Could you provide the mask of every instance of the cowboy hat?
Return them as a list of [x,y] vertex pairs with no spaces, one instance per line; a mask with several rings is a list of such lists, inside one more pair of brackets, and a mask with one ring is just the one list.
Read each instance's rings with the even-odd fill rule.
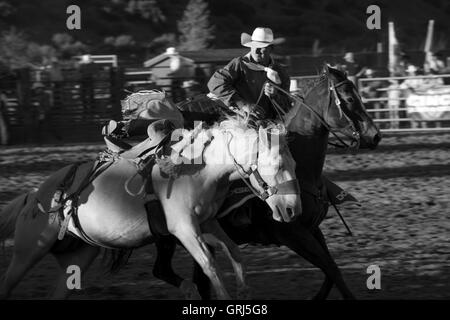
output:
[[282,43],[286,40],[283,38],[274,38],[272,30],[269,28],[257,27],[253,32],[251,36],[246,33],[241,33],[241,45],[252,48],[261,48],[266,47],[270,45],[277,45]]

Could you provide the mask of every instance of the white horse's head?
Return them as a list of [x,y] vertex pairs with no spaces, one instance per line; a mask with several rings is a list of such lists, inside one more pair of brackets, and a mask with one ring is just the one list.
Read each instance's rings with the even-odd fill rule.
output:
[[237,170],[243,175],[249,179],[254,192],[258,196],[268,204],[272,210],[274,220],[279,221],[290,222],[301,214],[301,206],[300,191],[295,172],[296,164],[289,150],[286,138],[286,129],[282,124],[272,124],[268,126],[260,127],[256,130],[247,128],[239,130],[235,127],[231,129],[229,123],[227,131],[233,136],[228,141],[227,148]]

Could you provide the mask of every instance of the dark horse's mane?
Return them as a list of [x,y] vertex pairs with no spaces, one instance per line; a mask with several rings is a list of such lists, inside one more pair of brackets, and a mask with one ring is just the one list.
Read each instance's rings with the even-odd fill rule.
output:
[[330,74],[334,75],[338,80],[338,81],[342,81],[346,79],[346,74],[343,72],[324,63],[321,71],[318,72],[316,77],[313,77],[309,79],[306,79],[302,80],[301,92],[301,96],[306,97],[313,89],[324,81],[328,80]]

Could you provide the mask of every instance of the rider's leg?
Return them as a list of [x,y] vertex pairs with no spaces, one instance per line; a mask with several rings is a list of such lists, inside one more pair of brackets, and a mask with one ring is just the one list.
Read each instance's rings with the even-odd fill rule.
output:
[[60,274],[57,281],[57,284],[51,296],[51,299],[59,300],[63,299],[67,299],[72,292],[68,287],[67,281],[70,274],[67,273],[69,266],[76,266],[80,269],[82,279],[85,273],[91,264],[98,255],[100,251],[100,248],[89,245],[83,242],[76,250],[64,253],[53,253],[60,267]]
[[17,221],[14,242],[13,257],[4,277],[3,282],[0,286],[0,297],[5,299],[10,295],[12,291],[29,270],[47,254],[57,239],[58,229],[48,225],[48,215],[41,213],[34,202],[26,205]]

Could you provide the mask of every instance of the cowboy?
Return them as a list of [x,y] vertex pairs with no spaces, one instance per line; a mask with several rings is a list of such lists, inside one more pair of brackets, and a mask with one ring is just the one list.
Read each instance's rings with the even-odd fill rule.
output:
[[[290,83],[290,79],[286,70],[279,64],[274,61],[272,54],[274,46],[284,42],[284,38],[275,38],[271,29],[264,27],[258,27],[253,32],[251,36],[246,33],[241,33],[241,44],[246,47],[250,48],[250,52],[243,56],[235,58],[228,63],[225,67],[216,71],[208,82],[208,88],[212,96],[219,99],[233,112],[243,115],[247,115],[254,112],[259,119],[274,119],[277,115],[273,104],[277,104],[286,107],[290,105],[289,99],[274,86],[275,81],[284,90],[289,91]],[[279,78],[276,76],[269,80],[267,70],[273,74],[278,73]]]

